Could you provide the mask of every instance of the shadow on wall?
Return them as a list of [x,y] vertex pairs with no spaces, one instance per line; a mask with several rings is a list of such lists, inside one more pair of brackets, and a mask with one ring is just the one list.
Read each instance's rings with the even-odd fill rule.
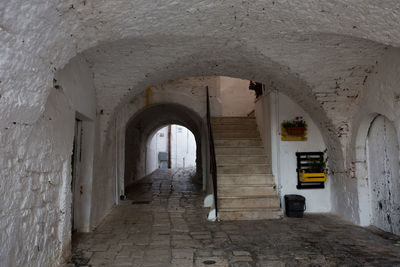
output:
[[[188,162],[194,161],[196,168],[196,177],[202,178],[202,163],[201,154],[203,153],[201,145],[202,136],[204,131],[203,126],[203,121],[199,115],[193,111],[181,105],[165,103],[166,104],[158,104],[149,106],[136,113],[133,117],[127,124],[125,138],[125,173],[124,186],[126,187],[138,180],[157,168],[158,155],[152,152],[157,151],[154,142],[152,145],[152,140],[156,135],[153,133],[165,125],[178,124],[171,127],[171,152],[175,157],[171,156],[170,166],[178,167],[182,167],[183,160],[178,160],[184,158],[179,154],[185,149],[174,140],[172,132],[175,131],[175,135],[184,135],[183,128],[187,129],[187,132],[192,132],[192,137],[188,136],[185,137],[191,141],[185,142],[187,147],[190,144],[191,148],[185,150],[192,150],[194,154],[190,159],[185,160],[185,167]],[[164,139],[168,138],[168,126],[167,130],[164,134]],[[168,143],[167,143],[166,152],[168,152]]]

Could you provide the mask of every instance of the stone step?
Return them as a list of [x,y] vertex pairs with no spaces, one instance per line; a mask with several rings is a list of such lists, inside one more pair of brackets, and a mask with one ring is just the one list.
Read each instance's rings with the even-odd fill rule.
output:
[[259,138],[259,133],[256,131],[249,131],[251,132],[246,131],[244,132],[240,131],[236,131],[236,132],[231,131],[229,132],[213,132],[213,135],[214,139],[242,139],[255,138]]
[[253,123],[249,123],[231,124],[212,124],[212,127],[213,131],[229,131],[246,130],[257,131],[257,126],[255,122]]
[[215,147],[263,147],[263,144],[260,138],[244,139],[245,138],[241,139],[222,139],[214,140],[214,143]]
[[219,187],[218,188],[218,196],[242,197],[249,196],[274,196],[275,194],[274,188],[270,185],[223,185]]
[[249,174],[245,175],[231,174],[222,174],[217,177],[218,186],[223,185],[246,185],[273,185],[274,183],[274,178],[272,174]]
[[275,196],[255,197],[218,197],[218,205],[220,209],[226,209],[224,208],[231,209],[257,208],[274,209],[280,209],[280,203],[279,198],[274,195]]
[[223,174],[271,174],[271,165],[269,164],[223,164],[221,165],[217,165],[217,171],[218,175]]
[[246,129],[240,129],[235,130],[225,129],[219,129],[217,130],[213,129],[213,134],[233,133],[242,134],[246,134],[250,136],[252,136],[256,133],[258,138],[259,136],[258,130]]
[[220,220],[258,220],[275,219],[279,219],[283,217],[282,211],[277,209],[267,209],[263,208],[259,209],[248,209],[246,208],[242,210],[238,209],[219,209],[218,212],[218,216]]
[[248,220],[277,219],[282,217],[282,213],[280,210],[280,199],[275,195],[274,184],[274,179],[268,159],[265,154],[262,142],[257,127],[255,118],[243,117],[214,117],[212,119],[214,140],[217,164],[218,178],[217,177],[218,188],[219,218],[222,220]]
[[255,124],[256,122],[255,118],[253,117],[212,117],[211,119],[211,123],[214,124]]
[[251,163],[259,164],[263,164],[267,163],[267,161],[266,156],[262,155],[263,156],[250,156],[242,155],[244,156],[236,155],[217,155],[216,158],[217,164],[221,165],[226,164],[232,164],[236,163],[241,164],[253,164]]
[[265,155],[265,152],[263,148],[261,147],[215,147],[215,151],[216,155]]

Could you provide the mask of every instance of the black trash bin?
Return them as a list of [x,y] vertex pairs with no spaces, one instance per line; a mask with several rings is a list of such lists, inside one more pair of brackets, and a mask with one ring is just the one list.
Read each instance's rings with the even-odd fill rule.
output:
[[285,202],[285,209],[287,217],[289,217],[302,218],[304,212],[306,208],[305,202],[305,198],[303,196],[299,195],[292,194],[290,195],[286,195],[284,196]]

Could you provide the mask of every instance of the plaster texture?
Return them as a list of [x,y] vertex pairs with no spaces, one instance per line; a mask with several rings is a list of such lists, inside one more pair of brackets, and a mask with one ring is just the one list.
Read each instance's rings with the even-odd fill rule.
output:
[[[92,182],[87,180],[89,200],[96,203],[90,207],[89,223],[82,224],[82,230],[98,224],[118,200],[121,178],[124,174],[124,141],[125,125],[142,103],[130,104],[134,97],[143,93],[146,88],[184,77],[221,75],[259,81],[293,99],[308,114],[320,131],[332,161],[332,211],[355,223],[368,224],[368,212],[361,191],[367,188],[366,163],[357,153],[363,154],[363,145],[356,142],[358,134],[373,113],[383,114],[399,128],[398,85],[400,32],[399,5],[397,1],[376,2],[372,0],[360,1],[341,0],[331,1],[236,1],[188,1],[181,3],[174,1],[119,1],[45,0],[40,2],[16,0],[0,2],[0,114],[1,144],[0,156],[1,176],[1,229],[1,263],[5,266],[39,265],[50,266],[60,263],[68,252],[69,241],[71,193],[69,189],[74,120],[77,112],[94,121],[88,128],[86,140],[94,142],[87,147],[85,177],[95,177]],[[176,91],[163,100],[191,103],[193,109],[204,109]],[[58,83],[57,75],[79,59],[81,67],[69,68],[70,75],[62,85]],[[192,94],[205,94],[203,89]],[[74,85],[66,81],[77,81]]]
[[[334,178],[329,174],[324,189],[302,189],[300,190],[296,188],[297,182],[297,170],[296,152],[320,152],[324,151],[326,147],[320,131],[307,113],[292,100],[286,96],[278,92],[269,92],[259,100],[257,104],[262,105],[266,113],[256,112],[257,117],[268,116],[270,123],[270,127],[266,128],[262,134],[264,138],[265,143],[268,139],[271,144],[270,157],[272,160],[272,167],[278,194],[281,199],[282,207],[284,207],[284,196],[287,194],[296,194],[304,196],[306,200],[306,212],[331,212],[331,182]],[[286,120],[291,120],[301,116],[307,122],[307,141],[281,141],[281,123]]]
[[[76,99],[82,98],[86,100],[86,105],[94,107],[93,100],[89,95],[94,93],[93,84],[89,84],[92,77],[89,73],[87,66],[82,58],[76,58],[71,64],[71,68],[60,74],[60,84],[52,88],[44,112],[34,124],[13,123],[8,127],[2,129],[1,134],[1,192],[0,240],[2,244],[0,248],[0,265],[5,266],[24,266],[28,265],[47,266],[61,264],[69,257],[71,236],[71,157],[74,132],[75,112],[79,111],[89,117],[94,115],[78,104]],[[75,88],[81,86],[82,91],[74,90],[71,85],[62,81],[71,79],[75,75]],[[89,163],[87,168],[91,168]]]
[[249,90],[249,80],[237,79],[234,78],[221,76],[219,79],[219,86],[221,106],[221,116],[231,116],[244,117],[251,113],[254,109],[255,94],[254,91]]
[[353,213],[352,218],[359,216],[359,224],[366,226],[371,224],[371,216],[370,175],[368,170],[367,151],[367,137],[372,123],[377,115],[383,115],[394,124],[398,137],[400,126],[399,119],[400,114],[399,109],[399,105],[397,96],[400,89],[399,87],[400,79],[398,74],[400,73],[400,52],[398,49],[390,48],[382,59],[378,63],[374,71],[369,75],[364,88],[360,97],[360,102],[356,114],[351,122],[351,138],[348,139],[347,150],[346,165],[349,166],[348,171],[348,175],[351,179],[340,179],[331,187],[339,192],[339,188],[345,188],[347,197],[345,201],[338,199],[334,199],[332,204],[338,214],[342,214],[341,210]]

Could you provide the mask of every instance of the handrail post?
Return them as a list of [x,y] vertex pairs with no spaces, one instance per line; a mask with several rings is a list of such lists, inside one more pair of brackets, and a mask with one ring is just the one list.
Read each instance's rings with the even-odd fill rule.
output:
[[208,137],[209,141],[210,157],[210,170],[212,177],[213,186],[213,190],[215,209],[216,217],[218,217],[218,207],[217,186],[217,168],[215,151],[211,123],[210,107],[209,94],[209,90],[207,85],[206,89],[207,105],[207,117]]

